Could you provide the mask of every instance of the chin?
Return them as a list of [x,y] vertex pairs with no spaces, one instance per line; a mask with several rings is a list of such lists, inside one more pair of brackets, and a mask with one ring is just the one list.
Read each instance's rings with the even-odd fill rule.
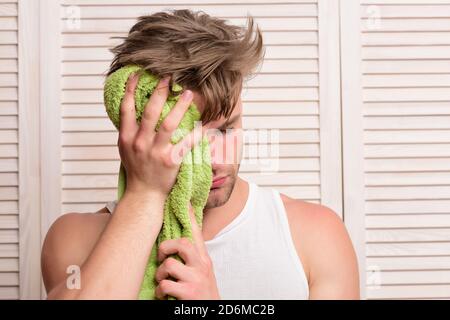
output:
[[222,206],[223,205],[228,201],[231,195],[232,191],[234,187],[234,180],[230,183],[224,184],[224,185],[218,188],[212,189],[210,191],[208,199],[206,204],[205,209],[210,209]]

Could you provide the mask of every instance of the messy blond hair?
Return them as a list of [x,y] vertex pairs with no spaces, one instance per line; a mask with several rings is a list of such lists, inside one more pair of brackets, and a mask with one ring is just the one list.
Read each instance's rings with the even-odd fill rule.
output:
[[224,116],[228,118],[232,112],[240,96],[244,80],[252,73],[263,59],[265,53],[260,28],[256,26],[255,39],[252,38],[254,23],[252,16],[247,16],[247,28],[227,24],[225,20],[212,17],[202,11],[194,12],[184,9],[156,13],[139,17],[137,23],[132,27],[122,43],[110,50],[115,55],[107,75],[128,64],[136,64],[159,77],[171,75],[171,81],[179,84],[186,88],[197,91],[203,97],[206,107],[202,114],[202,120],[206,123]]

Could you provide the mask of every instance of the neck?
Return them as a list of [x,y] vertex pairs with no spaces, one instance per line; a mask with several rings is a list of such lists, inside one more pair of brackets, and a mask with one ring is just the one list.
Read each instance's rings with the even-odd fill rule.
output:
[[244,207],[248,198],[249,190],[248,182],[245,181],[238,177],[237,178],[233,190],[227,202],[222,206],[204,210],[202,231],[204,240],[207,241],[211,239],[240,214]]

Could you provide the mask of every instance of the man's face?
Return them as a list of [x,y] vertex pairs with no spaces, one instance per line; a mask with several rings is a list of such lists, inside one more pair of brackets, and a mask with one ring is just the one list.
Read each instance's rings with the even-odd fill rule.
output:
[[[242,128],[242,101],[239,99],[232,113],[228,119],[223,117],[217,120],[210,122],[204,126],[207,130],[210,143],[213,177],[213,181],[205,209],[209,209],[222,206],[227,202],[233,190],[236,181],[242,154],[243,139]],[[202,98],[194,91],[194,102],[202,112],[204,107]]]

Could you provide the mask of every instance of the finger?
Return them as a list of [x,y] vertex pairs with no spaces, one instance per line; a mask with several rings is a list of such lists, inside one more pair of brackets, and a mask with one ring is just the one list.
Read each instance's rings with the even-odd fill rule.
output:
[[150,97],[144,109],[141,120],[140,134],[149,135],[154,134],[156,125],[159,119],[164,105],[168,97],[169,93],[169,86],[170,76],[163,78],[159,81],[157,86]]
[[132,74],[128,79],[126,86],[125,93],[121,103],[120,110],[120,123],[119,134],[129,136],[134,134],[138,128],[136,121],[136,114],[134,96],[135,89],[139,78],[138,74]]
[[172,254],[178,254],[183,260],[187,265],[197,265],[198,263],[199,256],[192,242],[187,238],[180,238],[178,239],[170,239],[162,242],[159,247],[157,257],[160,262],[164,260],[168,256]]
[[170,258],[165,259],[163,263],[158,267],[155,274],[155,278],[157,282],[159,282],[169,277],[170,276],[178,280],[186,281],[192,278],[192,273],[191,268],[187,266],[181,262],[173,258],[169,257]]
[[161,124],[160,129],[158,135],[160,143],[165,143],[169,142],[174,131],[178,128],[179,124],[188,108],[193,98],[193,94],[191,90],[186,90],[181,96],[178,101],[174,107],[169,113]]
[[166,279],[163,279],[158,285],[155,290],[155,296],[159,299],[163,299],[167,295],[169,295],[178,299],[182,297],[187,296],[186,293],[186,289],[185,284],[178,282]]
[[201,141],[203,137],[202,132],[203,134],[203,128],[200,126],[196,126],[194,129],[172,148],[171,156],[172,158],[172,162],[177,164],[181,163],[185,155]]
[[198,252],[202,259],[206,259],[208,256],[206,245],[205,245],[203,237],[202,232],[196,220],[194,209],[190,203],[189,204],[189,213],[191,224],[194,243],[194,245],[198,251]]

